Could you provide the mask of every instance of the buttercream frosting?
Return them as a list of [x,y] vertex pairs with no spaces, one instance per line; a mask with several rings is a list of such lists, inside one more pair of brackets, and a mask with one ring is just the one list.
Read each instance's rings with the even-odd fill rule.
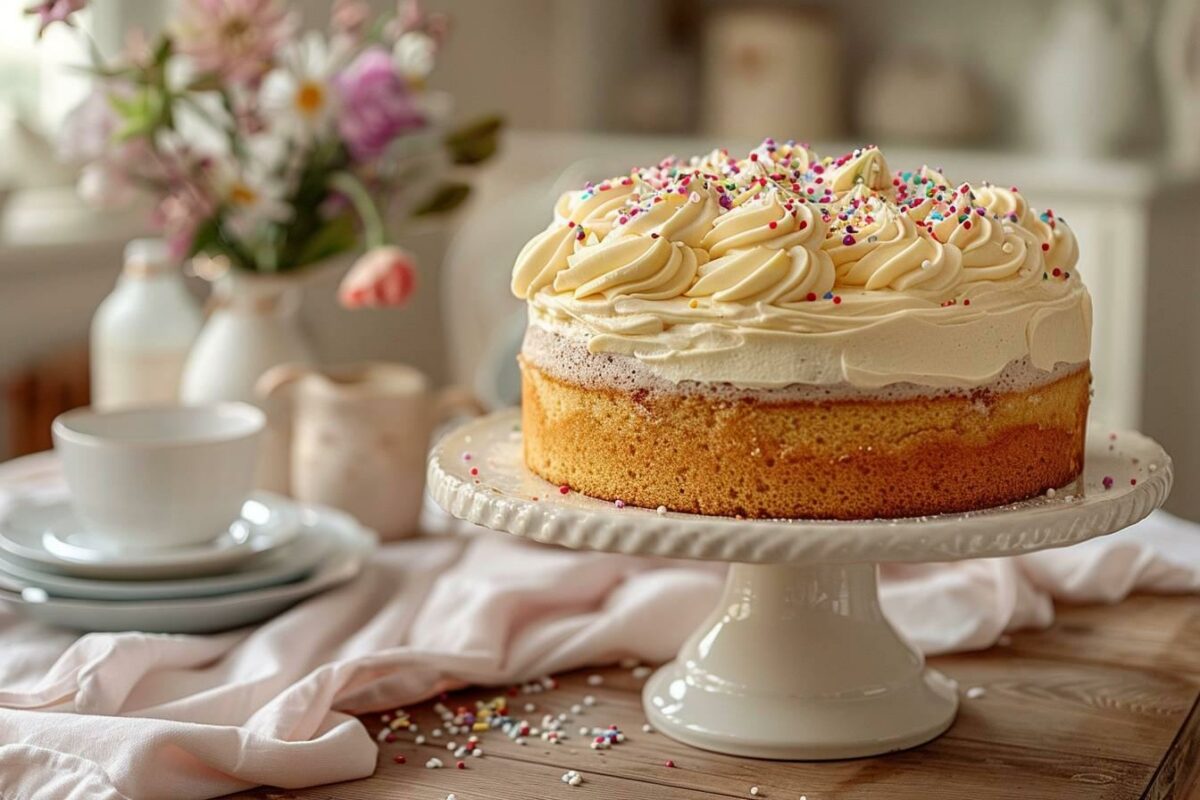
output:
[[664,380],[722,382],[749,387],[777,387],[795,384],[847,384],[867,388],[906,383],[943,387],[974,387],[991,382],[1015,361],[1049,373],[1062,364],[1081,364],[1089,360],[1091,301],[1075,269],[1079,249],[1070,228],[1051,211],[1036,212],[1015,188],[952,183],[929,167],[892,173],[878,148],[863,148],[837,158],[820,158],[805,146],[768,140],[744,159],[734,159],[722,150],[688,160],[673,159],[564,194],[556,205],[553,223],[523,248],[513,269],[512,289],[529,304],[530,324],[583,343],[590,352],[631,356]]

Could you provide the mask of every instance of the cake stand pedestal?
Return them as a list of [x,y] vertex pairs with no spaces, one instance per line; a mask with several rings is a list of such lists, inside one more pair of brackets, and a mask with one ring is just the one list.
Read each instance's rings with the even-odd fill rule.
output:
[[428,474],[432,497],[452,515],[488,527],[545,543],[630,554],[732,562],[722,599],[705,623],[686,640],[676,660],[660,668],[646,684],[642,699],[648,719],[658,730],[684,743],[721,753],[776,759],[817,760],[875,755],[921,744],[944,732],[953,722],[958,702],[955,682],[924,666],[923,656],[900,637],[882,613],[876,587],[879,562],[925,562],[1011,555],[1072,544],[1121,529],[1145,517],[1165,499],[1172,481],[1171,460],[1158,444],[1136,432],[1098,433],[1089,436],[1085,473],[1074,488],[1026,502],[977,512],[895,520],[848,521],[794,520],[741,520],[623,507],[572,492],[565,494],[524,467],[517,411],[509,409],[471,422],[445,436],[431,451]]

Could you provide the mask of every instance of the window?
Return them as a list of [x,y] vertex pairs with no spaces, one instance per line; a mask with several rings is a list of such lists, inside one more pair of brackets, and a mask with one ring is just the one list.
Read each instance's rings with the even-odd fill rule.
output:
[[[57,26],[48,30],[41,42],[36,38],[37,21],[23,12],[27,2],[6,2],[0,5],[0,120],[6,129],[14,119],[40,133],[53,130],[56,125],[87,90],[88,77],[71,68],[71,64],[86,64],[87,54],[85,42],[78,33]],[[84,30],[92,30],[96,11],[89,9],[78,16]]]

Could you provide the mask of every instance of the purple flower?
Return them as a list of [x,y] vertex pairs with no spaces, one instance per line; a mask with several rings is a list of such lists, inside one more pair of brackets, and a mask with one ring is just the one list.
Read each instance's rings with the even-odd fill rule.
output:
[[425,126],[425,119],[417,105],[417,100],[404,80],[397,74],[390,54],[382,48],[372,47],[360,54],[336,79],[341,101],[339,130],[352,156],[359,161],[367,161],[379,157],[393,140],[405,132]]

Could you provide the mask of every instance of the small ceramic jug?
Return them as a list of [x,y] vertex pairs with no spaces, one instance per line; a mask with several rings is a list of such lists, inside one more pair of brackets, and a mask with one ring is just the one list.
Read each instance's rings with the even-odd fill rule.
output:
[[477,409],[470,398],[457,390],[433,391],[426,376],[414,367],[388,363],[367,363],[321,370],[301,365],[281,365],[266,372],[257,384],[259,399],[290,406],[292,422],[290,493],[300,502],[326,505],[345,510],[386,539],[416,535],[423,498],[427,452],[434,427],[455,413],[475,413]]

